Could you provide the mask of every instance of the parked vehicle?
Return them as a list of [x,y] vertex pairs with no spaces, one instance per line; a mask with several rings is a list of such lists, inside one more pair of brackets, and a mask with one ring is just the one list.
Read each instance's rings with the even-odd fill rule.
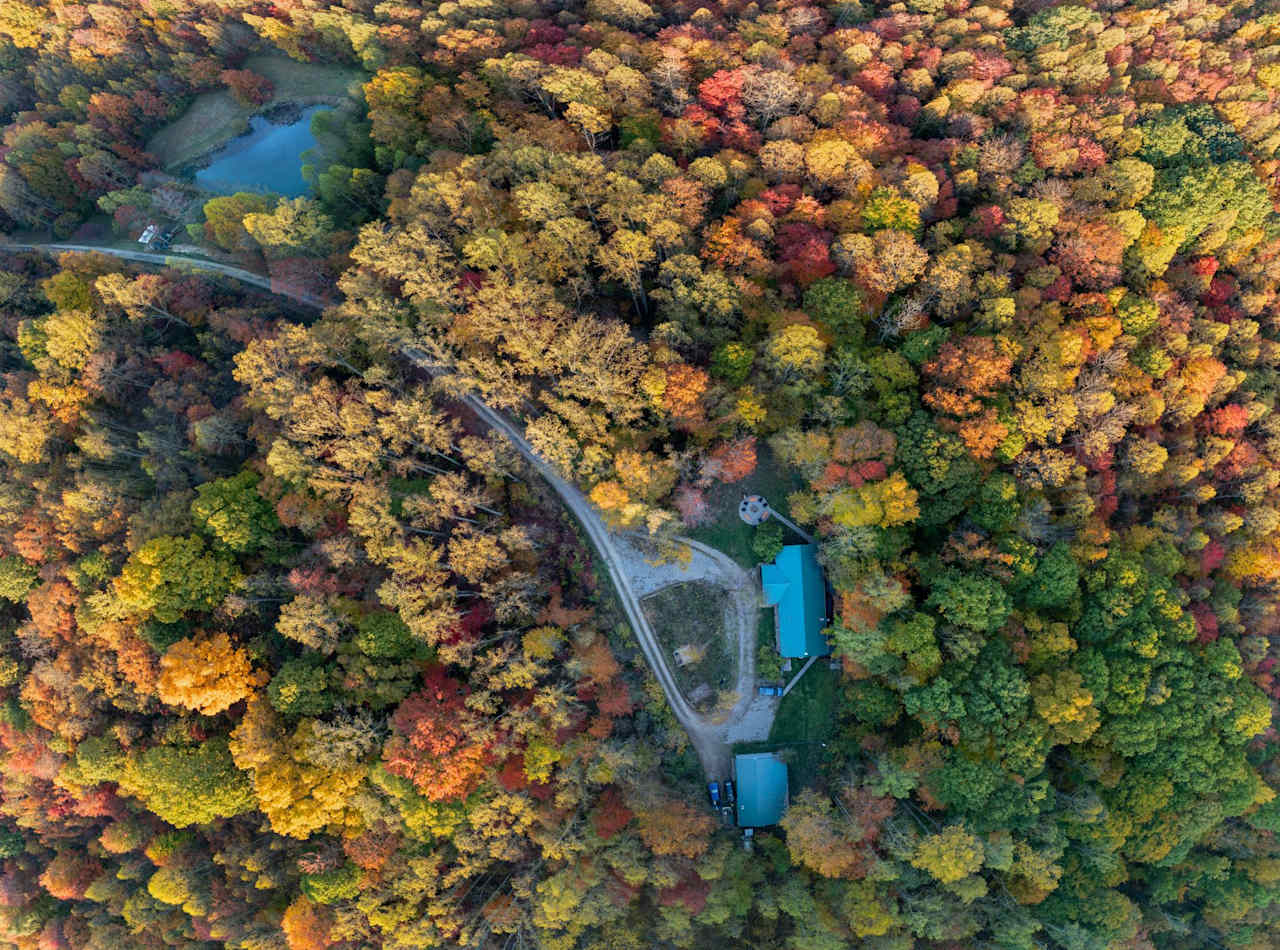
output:
[[708,784],[708,790],[710,801],[713,806],[718,808],[722,804],[721,795],[721,790],[719,782],[713,781]]
[[727,780],[723,784],[724,799],[728,805],[734,805],[736,801],[736,792],[733,781]]
[[783,687],[776,685],[762,685],[758,687],[758,695],[771,696],[781,696],[783,693]]

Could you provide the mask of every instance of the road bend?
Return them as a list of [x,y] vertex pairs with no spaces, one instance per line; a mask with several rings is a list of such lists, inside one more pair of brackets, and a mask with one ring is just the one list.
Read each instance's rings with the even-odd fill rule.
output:
[[[613,535],[585,496],[532,448],[515,423],[471,394],[461,399],[482,421],[505,436],[554,491],[579,522],[610,577],[623,610],[648,663],[678,721],[686,730],[708,777],[718,779],[730,776],[731,747],[726,738],[734,719],[742,715],[751,698],[754,676],[754,641],[743,642],[748,633],[754,639],[755,628],[739,624],[739,691],[743,693],[730,716],[730,723],[710,724],[689,705],[666,661],[660,641],[646,617],[624,567],[624,560]],[[233,278],[315,309],[322,309],[330,302],[272,281],[269,277],[233,265],[182,255],[63,243],[3,243],[0,250],[14,251],[103,253],[131,261],[165,267],[184,267]],[[420,351],[407,346],[401,353],[416,365],[432,373],[442,368]]]

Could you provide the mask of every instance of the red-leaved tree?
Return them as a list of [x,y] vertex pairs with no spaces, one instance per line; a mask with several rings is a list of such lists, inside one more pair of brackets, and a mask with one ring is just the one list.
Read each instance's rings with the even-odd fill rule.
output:
[[410,779],[421,794],[434,802],[463,799],[478,786],[489,763],[493,738],[484,722],[465,706],[466,686],[447,676],[438,665],[427,672],[423,688],[405,699],[390,719],[394,733],[383,751],[389,773]]

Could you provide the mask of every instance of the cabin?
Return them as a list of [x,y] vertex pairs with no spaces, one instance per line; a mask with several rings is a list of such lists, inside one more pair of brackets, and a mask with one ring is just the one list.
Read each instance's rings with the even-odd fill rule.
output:
[[817,559],[817,544],[786,544],[773,562],[761,565],[761,581],[766,606],[775,607],[775,635],[778,652],[783,658],[798,659],[830,655],[831,649],[821,631],[829,624],[828,593],[824,575]]
[[788,766],[774,753],[736,754],[734,763],[737,825],[744,828],[768,827],[778,823],[786,809],[788,802]]

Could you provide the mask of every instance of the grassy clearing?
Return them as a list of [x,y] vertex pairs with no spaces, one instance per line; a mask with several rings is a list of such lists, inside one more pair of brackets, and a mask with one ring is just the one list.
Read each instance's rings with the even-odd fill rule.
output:
[[351,82],[363,82],[368,78],[367,74],[359,69],[299,62],[285,56],[263,55],[248,58],[243,68],[256,72],[271,80],[275,87],[275,102],[288,101],[296,98],[319,97],[346,97]]
[[147,144],[147,150],[156,156],[162,166],[172,171],[181,169],[247,131],[250,116],[287,103],[345,99],[351,84],[368,78],[362,71],[338,66],[301,63],[282,56],[254,56],[246,61],[244,68],[259,73],[272,81],[274,88],[273,100],[262,106],[246,106],[236,101],[227,89],[199,94],[181,117],[155,134]]
[[796,789],[807,787],[815,783],[827,751],[825,746],[834,733],[834,713],[840,672],[830,669],[826,659],[819,659],[782,701],[770,735],[770,742],[789,748],[792,752],[790,763],[792,787]]
[[178,169],[248,130],[248,120],[255,110],[243,106],[235,101],[228,91],[224,90],[200,94],[181,117],[155,134],[147,144],[147,148],[165,169]]
[[789,782],[792,794],[816,783],[828,751],[824,744],[829,743],[834,732],[834,710],[840,674],[838,670],[831,670],[823,658],[814,664],[791,692],[782,700],[768,740],[763,742],[738,744],[733,748],[734,754],[768,751],[777,753],[789,765]]
[[[708,504],[716,519],[689,532],[691,537],[725,552],[741,565],[748,568],[756,566],[759,562],[752,549],[756,529],[744,523],[738,515],[738,506],[743,494],[761,494],[767,499],[771,507],[789,517],[790,511],[786,496],[802,487],[800,480],[776,459],[767,445],[760,444],[758,448],[758,463],[755,472],[743,481],[731,484],[716,483],[706,494]],[[798,543],[804,541],[786,529],[784,536],[784,543]]]
[[783,697],[770,734],[770,741],[781,744],[804,744],[825,742],[832,734],[835,696],[840,674],[838,670],[831,670],[825,658],[819,658],[787,696]]
[[[735,653],[729,648],[725,617],[728,601],[727,591],[706,582],[689,582],[668,587],[643,599],[642,607],[657,635],[682,693],[689,699],[703,683],[713,691],[710,698],[693,704],[701,710],[714,706],[716,694],[732,689],[736,684]],[[674,650],[687,644],[706,649],[700,661],[682,667],[674,658]]]

